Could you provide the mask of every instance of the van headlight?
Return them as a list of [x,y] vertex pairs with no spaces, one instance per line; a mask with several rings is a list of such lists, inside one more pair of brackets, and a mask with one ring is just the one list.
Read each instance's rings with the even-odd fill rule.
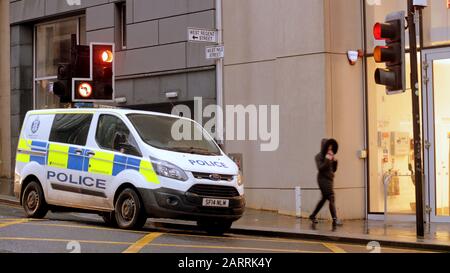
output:
[[243,177],[240,171],[237,177],[237,182],[239,186],[242,186],[244,184]]
[[158,160],[160,159],[150,158],[154,169],[157,174],[157,175],[182,181],[187,181],[188,179],[187,175],[186,174],[182,169],[175,165],[166,161]]

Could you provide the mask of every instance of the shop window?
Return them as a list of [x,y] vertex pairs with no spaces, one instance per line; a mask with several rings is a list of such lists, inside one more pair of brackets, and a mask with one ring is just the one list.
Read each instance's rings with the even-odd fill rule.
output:
[[[369,213],[380,213],[384,212],[384,198],[387,198],[388,212],[396,214],[413,214],[415,211],[415,185],[413,169],[414,163],[414,152],[412,142],[413,138],[412,115],[412,106],[410,85],[409,54],[406,56],[407,92],[400,94],[387,96],[385,91],[385,87],[380,85],[376,85],[373,75],[376,68],[383,66],[375,63],[373,58],[367,58],[368,68],[368,119],[369,141]],[[385,190],[384,186],[386,181],[390,182]],[[389,174],[392,179],[386,180]]]

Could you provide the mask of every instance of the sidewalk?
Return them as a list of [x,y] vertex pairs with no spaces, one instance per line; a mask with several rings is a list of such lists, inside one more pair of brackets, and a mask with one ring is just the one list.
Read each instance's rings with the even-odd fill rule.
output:
[[[309,220],[288,216],[281,215],[273,212],[247,209],[243,217],[238,221],[234,223],[231,232],[239,234],[250,235],[269,236],[289,238],[321,240],[328,240],[340,242],[364,244],[374,241],[378,242],[381,246],[417,248],[450,252],[450,223],[435,223],[426,226],[426,234],[424,239],[416,239],[415,223],[411,222],[391,222],[387,225],[382,221],[366,221],[362,220],[350,221],[345,221],[343,226],[333,230],[330,221],[321,221],[313,228]],[[4,195],[0,195],[0,203],[18,205],[18,201],[13,197]],[[162,221],[163,223],[180,225],[193,225],[185,221]]]
[[435,223],[426,225],[426,233],[424,239],[417,239],[416,234],[416,226],[415,222],[390,222],[386,224],[382,221],[368,221],[362,220],[348,221],[344,221],[344,225],[333,231],[331,221],[320,221],[314,228],[309,220],[288,216],[281,215],[277,213],[257,210],[247,209],[243,218],[233,224],[233,232],[250,235],[265,235],[295,238],[328,240],[352,243],[359,243],[366,244],[373,241],[379,242],[382,246],[421,248],[426,249],[450,252],[450,223]]

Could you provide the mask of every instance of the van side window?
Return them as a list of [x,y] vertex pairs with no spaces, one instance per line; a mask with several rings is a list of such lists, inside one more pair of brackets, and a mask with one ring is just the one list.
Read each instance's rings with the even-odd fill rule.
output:
[[93,116],[92,114],[57,114],[54,119],[50,135],[50,141],[55,142],[82,146],[86,145],[88,135],[91,123]]
[[133,136],[128,128],[123,121],[119,118],[115,116],[109,115],[101,115],[99,118],[98,125],[96,133],[96,140],[98,144],[101,148],[135,156],[141,156],[138,146]]

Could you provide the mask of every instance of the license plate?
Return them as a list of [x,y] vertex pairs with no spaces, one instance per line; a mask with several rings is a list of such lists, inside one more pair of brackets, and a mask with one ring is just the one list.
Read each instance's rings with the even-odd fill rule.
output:
[[229,207],[229,200],[221,199],[216,199],[204,198],[203,201],[203,206],[208,207]]

